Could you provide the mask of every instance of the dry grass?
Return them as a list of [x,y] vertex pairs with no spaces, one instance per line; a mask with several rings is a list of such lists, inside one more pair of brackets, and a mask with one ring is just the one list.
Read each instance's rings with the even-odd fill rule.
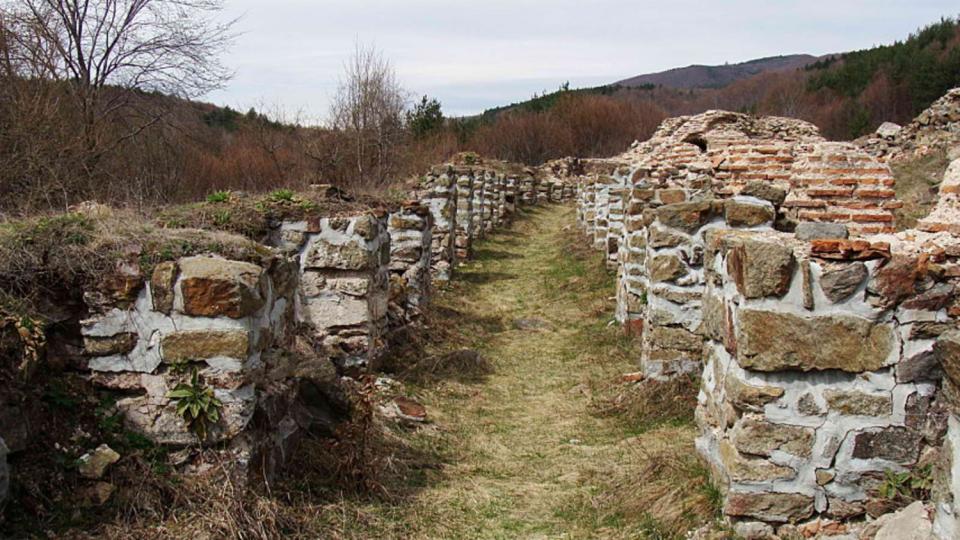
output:
[[905,206],[897,212],[897,224],[899,229],[903,230],[915,227],[918,220],[928,215],[937,199],[939,185],[942,181],[944,173],[950,162],[945,152],[937,152],[927,156],[891,164],[896,180],[895,188],[897,199],[903,202]]

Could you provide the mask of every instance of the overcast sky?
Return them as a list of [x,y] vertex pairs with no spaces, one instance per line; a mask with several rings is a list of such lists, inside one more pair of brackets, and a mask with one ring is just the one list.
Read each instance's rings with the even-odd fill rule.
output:
[[526,99],[536,92],[555,89],[566,80],[576,87],[614,82],[631,76],[689,65],[732,63],[767,56],[796,53],[825,54],[892,42],[943,16],[960,14],[960,2],[947,0],[479,0],[226,0],[228,17],[239,17],[237,41],[225,61],[237,74],[224,90],[205,97],[209,101],[242,109],[254,106],[302,113],[310,123],[323,121],[343,65],[356,43],[374,44],[393,62],[404,85],[412,94],[438,97],[447,115],[475,114],[487,108]]

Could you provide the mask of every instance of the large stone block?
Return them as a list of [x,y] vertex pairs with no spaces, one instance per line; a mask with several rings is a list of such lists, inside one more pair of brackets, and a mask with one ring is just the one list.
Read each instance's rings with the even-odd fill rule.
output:
[[727,516],[752,518],[774,523],[795,522],[808,518],[814,514],[814,497],[797,493],[751,493],[730,491],[728,495],[724,507],[724,512]]
[[726,472],[734,482],[770,482],[778,480],[786,480],[796,477],[796,471],[789,467],[779,466],[764,459],[752,458],[744,456],[731,444],[726,441],[720,441],[720,459]]
[[250,338],[248,332],[244,330],[190,330],[174,332],[163,336],[161,343],[161,356],[165,362],[170,363],[205,360],[215,358],[231,358],[241,360],[246,360],[250,347]]
[[180,260],[180,288],[183,298],[183,312],[189,315],[208,317],[226,316],[237,319],[251,315],[263,307],[265,300],[262,268],[254,264],[211,257],[188,257]]
[[686,275],[687,273],[686,265],[677,256],[670,254],[654,256],[649,262],[649,268],[650,278],[653,283],[674,281]]
[[737,361],[743,368],[766,372],[785,370],[797,370],[806,371],[834,369],[854,373],[878,370],[888,365],[888,359],[895,345],[894,335],[890,327],[857,317],[839,316],[827,316],[808,318],[786,313],[741,308],[738,313],[737,344]]
[[802,457],[809,457],[812,451],[815,433],[812,428],[768,422],[757,418],[745,417],[734,427],[733,438],[738,451],[745,454],[764,456],[769,456],[775,451],[780,451]]
[[737,241],[728,254],[727,265],[728,272],[733,278],[741,294],[747,298],[760,298],[768,296],[782,296],[788,292],[796,264],[792,249],[778,242],[753,238],[745,238]]
[[885,429],[865,431],[856,435],[852,454],[854,458],[863,459],[882,459],[905,465],[915,464],[919,456],[922,437],[919,432],[903,427],[891,427]]
[[667,205],[656,209],[657,218],[662,225],[684,231],[691,234],[697,231],[715,217],[716,213],[713,201],[699,201]]

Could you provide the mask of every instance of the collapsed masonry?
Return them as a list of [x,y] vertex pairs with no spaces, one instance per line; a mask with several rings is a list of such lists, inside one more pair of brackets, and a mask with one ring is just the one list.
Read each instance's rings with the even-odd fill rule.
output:
[[[321,186],[303,198],[284,203],[297,211],[263,216],[263,223],[252,229],[267,232],[250,239],[217,231],[192,230],[191,245],[212,246],[209,251],[142,266],[148,258],[135,240],[117,263],[115,275],[97,277],[83,293],[83,303],[74,313],[82,338],[79,366],[94,385],[117,396],[116,404],[127,428],[161,445],[192,449],[194,459],[182,465],[188,472],[200,460],[200,445],[225,457],[240,478],[270,478],[288,460],[305,434],[331,434],[336,422],[349,414],[349,405],[339,388],[339,378],[375,369],[386,351],[389,333],[418,324],[435,284],[449,280],[458,262],[469,257],[475,239],[509,222],[520,206],[573,198],[573,188],[524,168],[500,162],[484,162],[470,155],[470,164],[456,163],[435,168],[411,190],[409,200],[400,204],[327,211],[323,201],[330,190]],[[170,391],[190,382],[195,371],[201,384],[222,404],[202,440],[177,409],[178,400]],[[8,473],[3,436],[12,441],[14,434],[0,433],[0,489],[6,492]],[[246,245],[247,257],[223,256],[215,246]],[[112,211],[97,204],[77,210],[103,216]],[[21,441],[18,452],[29,446]]]
[[914,230],[894,232],[894,178],[887,165],[852,143],[825,142],[815,127],[803,121],[713,111],[665,121],[652,138],[616,158],[585,161],[573,175],[578,185],[578,223],[617,272],[617,319],[642,342],[640,363],[646,378],[663,380],[687,374],[701,375],[697,445],[725,496],[724,513],[746,531],[769,536],[809,520],[848,520],[884,512],[886,505],[876,491],[888,471],[934,470],[937,532],[942,538],[960,538],[960,386],[960,335],[955,332],[960,303],[956,290],[960,272],[960,161],[954,163],[941,187],[938,208]]

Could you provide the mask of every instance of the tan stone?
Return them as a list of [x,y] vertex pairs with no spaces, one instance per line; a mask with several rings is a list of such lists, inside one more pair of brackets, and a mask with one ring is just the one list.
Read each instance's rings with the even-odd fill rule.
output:
[[656,210],[657,218],[663,225],[690,233],[694,233],[712,219],[714,215],[714,206],[711,201],[701,201],[699,202],[692,202],[673,204],[661,207]]
[[183,297],[183,312],[189,315],[208,317],[226,316],[237,319],[251,315],[261,308],[265,302],[263,295],[263,269],[254,264],[211,257],[191,257],[180,260],[180,287]]
[[657,326],[651,329],[650,334],[650,342],[658,348],[679,350],[684,351],[695,351],[699,352],[702,349],[703,341],[701,337],[682,328]]
[[741,455],[733,445],[725,440],[720,442],[720,458],[726,472],[734,482],[767,482],[777,480],[787,480],[796,477],[796,471],[788,467],[780,466],[763,459],[748,458]]
[[738,315],[737,344],[737,360],[742,368],[767,372],[794,369],[804,371],[835,369],[855,373],[878,370],[885,367],[894,343],[894,337],[889,326],[873,323],[863,318],[840,316],[831,316],[807,318],[785,313],[740,308]]
[[170,314],[173,308],[174,302],[174,286],[177,276],[178,268],[175,262],[164,262],[159,264],[155,267],[151,277],[150,285],[150,289],[152,300],[153,310],[159,312]]
[[673,281],[687,274],[686,266],[676,255],[667,255],[658,255],[652,258],[649,263],[650,278],[653,283]]
[[773,423],[750,417],[744,417],[736,426],[732,434],[736,447],[741,453],[755,455],[769,456],[775,451],[780,451],[806,458],[811,455],[815,434],[812,428]]
[[738,201],[732,199],[725,202],[725,220],[730,227],[754,227],[770,223],[775,219],[775,212],[773,207],[769,205]]
[[724,514],[733,517],[747,517],[775,523],[790,522],[794,523],[812,516],[814,511],[814,501],[813,497],[797,493],[751,493],[730,491],[724,505]]
[[960,386],[960,331],[955,330],[944,333],[940,336],[937,341],[934,348],[935,355],[939,360],[943,371],[951,382],[956,386]]
[[249,352],[249,336],[247,332],[242,330],[188,330],[175,332],[164,336],[161,341],[162,358],[165,362],[172,363],[187,361],[196,361],[219,357],[225,357],[245,360]]
[[758,412],[762,411],[765,405],[778,399],[784,395],[785,391],[781,388],[773,386],[758,386],[747,384],[731,374],[728,374],[725,379],[724,384],[726,395],[728,400],[741,410],[745,410]]
[[311,245],[305,257],[306,268],[325,269],[356,270],[364,270],[373,268],[376,262],[377,254],[358,240],[340,244],[336,244],[323,239],[317,239]]
[[122,333],[108,337],[84,336],[84,354],[91,356],[108,356],[124,354],[128,353],[134,349],[138,340],[137,334],[131,333]]
[[796,264],[792,249],[778,241],[754,238],[737,239],[735,246],[728,252],[727,265],[728,273],[732,276],[740,293],[747,298],[760,298],[768,296],[783,296],[788,292]]
[[824,394],[829,409],[845,415],[880,416],[887,416],[893,413],[893,404],[891,394],[877,395],[854,391],[827,390]]

